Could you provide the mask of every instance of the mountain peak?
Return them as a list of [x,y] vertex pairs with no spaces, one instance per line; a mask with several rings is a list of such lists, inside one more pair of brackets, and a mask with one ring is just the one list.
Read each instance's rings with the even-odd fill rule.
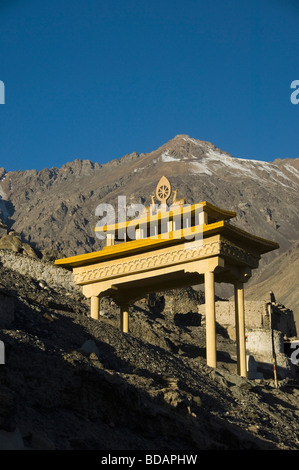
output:
[[166,144],[166,145],[172,142],[174,143],[185,142],[191,143],[197,145],[201,145],[214,147],[216,146],[207,141],[193,138],[189,135],[185,134],[178,134]]

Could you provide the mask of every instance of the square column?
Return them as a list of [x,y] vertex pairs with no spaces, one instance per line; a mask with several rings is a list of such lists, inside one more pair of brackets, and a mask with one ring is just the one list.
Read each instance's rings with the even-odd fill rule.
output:
[[91,311],[90,309],[91,314],[91,318],[95,319],[99,319],[99,304],[100,300],[98,296],[91,296]]
[[215,293],[214,272],[205,272],[204,276],[205,280],[205,304],[206,326],[206,361],[208,366],[212,367],[216,367],[216,325],[215,302]]
[[127,333],[129,332],[129,308],[128,304],[121,304],[120,307],[120,328],[122,332]]
[[234,284],[235,306],[235,324],[236,330],[237,352],[237,371],[240,376],[247,377],[246,353],[245,332],[245,319],[244,296],[244,286],[242,282],[239,281]]
[[114,234],[107,233],[106,240],[106,246],[110,246],[114,245],[114,242],[115,238]]

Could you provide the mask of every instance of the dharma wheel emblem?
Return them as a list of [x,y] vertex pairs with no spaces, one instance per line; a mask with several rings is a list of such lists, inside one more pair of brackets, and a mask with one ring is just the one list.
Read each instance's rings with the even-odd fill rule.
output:
[[163,176],[160,180],[156,188],[156,196],[159,201],[164,205],[169,198],[171,194],[171,185],[169,181],[166,177]]

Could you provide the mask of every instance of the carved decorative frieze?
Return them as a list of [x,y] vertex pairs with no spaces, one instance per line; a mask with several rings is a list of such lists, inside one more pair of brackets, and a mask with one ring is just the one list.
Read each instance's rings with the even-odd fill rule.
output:
[[234,244],[230,241],[226,240],[222,240],[220,246],[221,244],[220,251],[220,255],[233,259],[252,268],[257,268],[260,260],[260,255],[248,251]]
[[190,247],[183,245],[184,247],[175,251],[168,251],[131,259],[117,260],[115,263],[93,268],[89,266],[87,270],[78,273],[74,273],[74,279],[76,284],[85,284],[91,282],[101,281],[107,279],[150,270],[158,268],[162,268],[186,262],[218,255],[234,259],[251,267],[257,266],[259,257],[240,248],[230,242],[216,241],[210,243],[200,244]]

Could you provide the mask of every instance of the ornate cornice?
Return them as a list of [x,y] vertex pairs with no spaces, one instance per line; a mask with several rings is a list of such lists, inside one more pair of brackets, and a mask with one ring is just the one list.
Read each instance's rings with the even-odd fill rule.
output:
[[86,284],[136,273],[172,266],[174,265],[206,258],[218,255],[233,259],[251,267],[257,267],[259,258],[257,255],[250,253],[228,241],[212,241],[214,242],[202,244],[200,243],[189,248],[185,243],[183,248],[173,251],[167,251],[160,253],[152,254],[145,256],[135,257],[132,259],[125,258],[106,265],[94,267],[89,267],[83,271],[74,273],[74,280],[76,284]]
[[227,240],[222,240],[220,244],[220,252],[219,254],[225,257],[234,259],[234,260],[246,265],[252,268],[257,268],[260,260],[260,255],[255,253],[250,252],[242,248]]

